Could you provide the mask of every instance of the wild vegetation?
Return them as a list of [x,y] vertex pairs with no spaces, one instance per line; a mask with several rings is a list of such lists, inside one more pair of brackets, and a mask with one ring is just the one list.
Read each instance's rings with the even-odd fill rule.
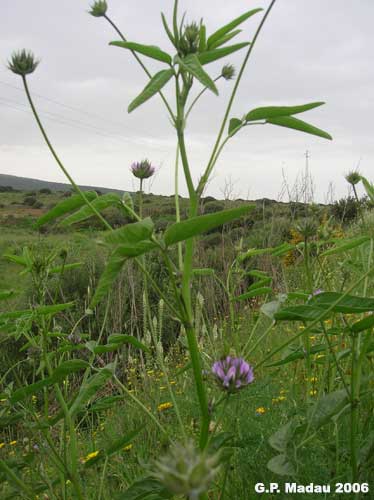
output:
[[[253,125],[276,125],[331,140],[326,132],[294,116],[323,105],[320,101],[296,106],[271,106],[247,110],[242,118],[232,117],[231,110],[244,72],[259,35],[276,1],[270,3],[250,43],[228,44],[242,30],[236,29],[262,9],[253,9],[207,36],[205,23],[186,23],[175,0],[171,23],[162,13],[162,24],[175,52],[172,56],[157,47],[128,41],[110,17],[106,1],[95,1],[89,13],[110,23],[121,39],[110,44],[128,50],[147,74],[146,86],[129,105],[129,113],[157,94],[164,104],[176,133],[175,187],[183,174],[189,197],[144,195],[144,186],[155,170],[149,160],[135,161],[130,168],[140,187],[134,195],[81,190],[53,147],[32,100],[27,77],[39,64],[31,52],[14,53],[8,67],[21,77],[35,120],[56,162],[72,185],[71,193],[1,191],[0,217],[2,221],[0,311],[1,373],[0,420],[3,436],[0,446],[0,489],[2,498],[89,499],[248,499],[262,492],[254,485],[290,482],[330,486],[332,496],[343,494],[348,498],[370,497],[370,475],[374,465],[373,392],[373,315],[374,186],[356,171],[346,176],[353,196],[329,206],[292,202],[283,204],[265,200],[253,204],[243,200],[219,201],[203,195],[222,150],[235,134],[248,132]],[[211,156],[196,186],[192,179],[185,140],[189,115],[207,91],[218,93],[219,80],[232,81],[233,88]],[[206,72],[206,65],[242,49],[247,51],[238,74],[228,63],[215,79]],[[152,76],[144,62],[146,56],[158,61],[163,69]],[[162,89],[173,81],[176,100],[169,104]],[[328,493],[314,489],[312,499]],[[365,198],[359,199],[358,189],[365,191]],[[283,497],[270,491],[268,498]]]

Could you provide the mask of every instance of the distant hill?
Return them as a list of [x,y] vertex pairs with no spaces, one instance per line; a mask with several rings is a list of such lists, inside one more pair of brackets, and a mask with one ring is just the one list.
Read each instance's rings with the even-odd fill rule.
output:
[[[52,191],[67,191],[71,189],[71,185],[66,183],[51,182],[42,180],[23,177],[14,176],[12,175],[0,174],[0,187],[9,186],[16,190],[25,191],[37,191],[44,188],[48,188]],[[102,187],[92,186],[84,186],[80,186],[80,188],[85,191],[90,190],[97,190],[103,193],[114,192],[122,194],[124,191],[116,189],[111,189]]]

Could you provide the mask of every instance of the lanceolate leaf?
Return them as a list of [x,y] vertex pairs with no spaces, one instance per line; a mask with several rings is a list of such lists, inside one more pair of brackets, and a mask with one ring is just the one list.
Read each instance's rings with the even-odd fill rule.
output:
[[234,136],[239,130],[241,128],[242,124],[242,120],[236,118],[232,118],[229,123],[229,126],[228,133],[230,137]]
[[[60,225],[64,226],[68,226],[76,223],[81,222],[95,215],[95,213],[89,205],[85,205],[78,211],[61,221]],[[121,201],[120,197],[117,194],[109,193],[95,199],[91,202],[92,206],[99,212],[107,208],[112,206],[119,205]]]
[[218,96],[218,91],[214,82],[211,78],[205,71],[202,66],[196,54],[190,54],[184,58],[176,57],[176,61],[180,66],[183,69],[187,71],[203,84],[204,86],[208,88]]
[[71,406],[69,411],[71,415],[75,414],[83,408],[89,401],[106,383],[112,376],[113,374],[111,370],[107,368],[103,368],[97,373],[90,377],[87,381],[83,383],[78,394],[76,398]]
[[167,23],[165,15],[162,13],[161,12],[161,16],[164,28],[167,35],[173,46],[174,45],[175,47],[175,40],[173,35]]
[[261,107],[251,110],[246,116],[246,121],[255,121],[264,119],[275,118],[282,116],[289,116],[305,112],[325,104],[324,102],[314,102],[309,104],[290,106],[277,106]]
[[331,135],[324,131],[315,127],[314,126],[303,121],[295,118],[292,116],[279,116],[281,117],[267,119],[267,122],[272,124],[296,130],[327,139],[332,140]]
[[359,246],[369,241],[370,241],[370,236],[364,236],[362,237],[348,240],[344,240],[338,243],[338,245],[322,253],[321,256],[326,256],[345,252]]
[[227,56],[249,45],[246,41],[245,43],[241,43],[225,47],[218,48],[204,52],[198,55],[198,59],[202,65],[210,63]]
[[240,301],[247,300],[254,297],[268,294],[272,292],[272,289],[269,287],[259,287],[233,298],[232,300],[236,301]]
[[166,230],[164,238],[165,242],[168,246],[187,239],[220,226],[244,215],[255,208],[255,205],[245,205],[240,207],[215,213],[191,218],[187,220],[174,224]]
[[155,74],[143,90],[130,104],[128,108],[129,113],[141,105],[152,97],[156,94],[167,84],[174,74],[174,69],[169,69],[167,70],[163,70]]
[[212,44],[209,48],[211,50],[219,47],[223,45],[242,32],[241,28],[237,30],[235,30],[229,33],[216,42]]
[[74,302],[69,303],[52,305],[48,306],[43,306],[37,307],[33,309],[4,312],[5,313],[0,313],[0,320],[9,319],[16,319],[23,316],[42,315],[56,314],[57,313],[67,309],[73,306]]
[[88,367],[89,363],[83,360],[76,359],[64,362],[59,365],[50,377],[46,378],[35,383],[27,385],[17,390],[12,394],[11,399],[12,403],[18,402],[22,400],[28,396],[35,394],[40,391],[45,387],[50,386],[63,380],[69,376],[72,373],[79,371]]
[[206,26],[203,24],[202,23],[200,27],[199,42],[199,52],[202,52],[206,50]]
[[144,220],[127,225],[109,233],[105,238],[106,241],[111,244],[122,245],[138,243],[139,241],[149,239],[153,233],[154,225],[150,218],[143,219]]
[[297,320],[304,321],[312,321],[321,318],[325,319],[328,317],[324,314],[324,310],[317,307],[313,307],[309,305],[301,305],[297,306],[291,306],[283,309],[279,311],[274,315],[274,319],[278,321],[284,320],[289,321]]
[[360,321],[356,322],[351,326],[351,330],[355,333],[357,333],[365,330],[374,327],[374,314],[370,314],[372,315],[366,317]]
[[374,312],[374,298],[361,297],[348,295],[342,298],[343,294],[336,292],[324,292],[313,297],[308,303],[312,306],[325,309],[330,308],[333,304],[339,300],[339,302],[332,310],[333,312],[337,312],[349,314],[353,313]]
[[141,342],[135,337],[130,335],[120,334],[113,334],[108,337],[108,343],[111,344],[113,343],[118,344],[130,344],[137,348],[141,349],[142,350],[147,351],[149,350],[147,346]]
[[90,308],[94,308],[102,299],[108,293],[121,271],[126,261],[126,257],[119,257],[115,255],[112,255],[109,260],[105,269],[101,276],[98,284],[96,288],[95,293],[90,305]]
[[[36,227],[39,227],[79,208],[86,204],[80,194],[75,194],[59,203],[48,212],[38,219],[35,224]],[[93,191],[88,191],[84,193],[84,194],[87,199],[91,201],[98,197],[97,193]]]
[[133,258],[144,254],[156,248],[156,244],[149,240],[143,240],[133,244],[122,245],[117,248],[115,252],[115,256],[119,258],[125,257],[129,258]]
[[365,177],[361,176],[361,180],[363,184],[367,194],[372,202],[374,202],[374,185],[369,182]]
[[207,44],[209,48],[218,41],[223,38],[226,34],[230,32],[249,18],[255,14],[263,10],[264,9],[258,8],[249,11],[240,16],[229,23],[225,25],[212,34],[208,39]]
[[148,45],[144,45],[132,42],[116,41],[110,43],[110,45],[125,48],[135,52],[141,53],[142,54],[153,59],[170,64],[172,61],[172,57],[168,54],[160,49],[159,47],[155,46]]

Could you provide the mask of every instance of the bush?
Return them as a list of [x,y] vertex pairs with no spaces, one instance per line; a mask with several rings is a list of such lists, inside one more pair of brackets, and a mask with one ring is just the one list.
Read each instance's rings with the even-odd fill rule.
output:
[[211,201],[207,203],[206,203],[204,207],[204,213],[206,214],[213,213],[221,211],[225,209],[225,204],[224,202],[216,201]]
[[23,204],[29,206],[34,206],[36,202],[37,204],[37,199],[33,196],[29,195],[31,196],[26,196],[23,201]]
[[40,201],[36,201],[33,206],[33,208],[34,208],[38,209],[43,207],[45,205]]
[[47,188],[43,188],[39,190],[40,195],[41,194],[45,194],[48,195],[52,194],[52,193],[51,189]]

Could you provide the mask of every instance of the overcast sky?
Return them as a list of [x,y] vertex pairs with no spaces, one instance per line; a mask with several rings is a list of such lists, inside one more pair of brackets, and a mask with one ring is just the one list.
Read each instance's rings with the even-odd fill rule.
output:
[[[128,51],[107,44],[118,37],[106,21],[87,15],[89,3],[84,0],[1,0],[0,37],[0,173],[57,181],[65,180],[50,155],[31,115],[18,77],[6,69],[6,62],[12,51],[24,48],[31,49],[42,62],[28,81],[56,149],[78,183],[130,190],[135,187],[129,169],[131,162],[147,157],[160,168],[151,188],[154,193],[169,194],[173,193],[173,166],[175,154],[175,134],[161,101],[157,96],[129,115],[126,107],[147,83],[146,77]],[[337,197],[346,195],[347,189],[343,176],[360,162],[360,171],[374,181],[374,68],[373,61],[374,39],[374,0],[278,0],[258,40],[232,111],[232,116],[239,116],[261,105],[300,104],[312,101],[326,101],[326,105],[299,117],[331,133],[333,142],[271,125],[246,129],[229,142],[215,170],[207,193],[221,198],[224,185],[230,176],[237,196],[253,198],[265,197],[278,198],[285,174],[291,187],[304,168],[306,150],[310,151],[310,167],[316,186],[316,199],[324,201],[331,180]],[[109,0],[109,15],[119,26],[129,40],[157,45],[168,51],[172,50],[160,23],[160,10],[171,16],[173,0]],[[194,179],[198,179],[204,169],[232,87],[232,82],[219,81],[220,97],[208,93],[195,109],[187,129],[190,158]],[[204,19],[209,33],[249,9],[268,6],[269,0],[180,0],[181,10],[187,10],[187,21]],[[242,25],[241,41],[250,40],[261,17],[261,12]],[[220,73],[222,62],[205,67],[213,77]],[[245,52],[239,52],[226,60],[238,66]],[[152,72],[162,68],[162,64],[144,59]]]

